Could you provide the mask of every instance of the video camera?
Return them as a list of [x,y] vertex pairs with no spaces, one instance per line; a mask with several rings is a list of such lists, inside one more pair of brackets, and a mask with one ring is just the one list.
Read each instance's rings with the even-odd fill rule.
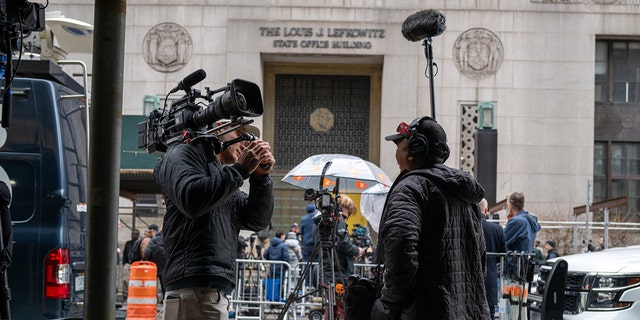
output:
[[320,227],[320,232],[321,238],[324,236],[329,236],[325,230],[330,230],[336,223],[339,219],[339,212],[338,205],[331,193],[326,188],[320,191],[316,191],[313,189],[307,189],[304,194],[304,198],[309,201],[314,201],[317,209],[322,213],[314,218],[314,222]]
[[244,238],[243,241],[243,249],[249,248],[252,249],[255,243],[256,238],[257,234],[256,233],[252,233],[249,238]]
[[[6,7],[0,9],[0,17],[1,23],[6,27],[10,25],[11,32],[20,33],[24,35],[34,31],[43,31],[45,28],[45,8],[42,4],[34,3],[24,0],[12,0],[7,2]],[[2,53],[8,54],[6,51]]]
[[[190,88],[205,78],[206,74],[204,70],[200,69],[185,77],[169,94],[182,90],[186,92],[184,96],[172,103],[169,111],[165,113],[166,101],[163,109],[156,109],[149,113],[147,121],[138,123],[138,147],[146,149],[150,154],[161,155],[165,153],[169,146],[184,142],[189,143],[197,139],[206,139],[213,144],[215,153],[219,153],[230,145],[240,141],[254,140],[255,136],[248,133],[243,134],[239,138],[225,142],[220,141],[219,137],[254,122],[242,117],[256,117],[263,114],[263,106],[260,89],[255,83],[239,79],[235,79],[223,87],[213,90],[206,87],[203,95],[200,90]],[[221,119],[228,119],[232,121],[215,127],[214,123]],[[212,97],[219,92],[224,92],[216,98]]]
[[368,229],[360,224],[354,224],[354,228],[352,229],[351,238],[353,243],[357,246],[365,249],[370,247],[371,245],[371,241]]

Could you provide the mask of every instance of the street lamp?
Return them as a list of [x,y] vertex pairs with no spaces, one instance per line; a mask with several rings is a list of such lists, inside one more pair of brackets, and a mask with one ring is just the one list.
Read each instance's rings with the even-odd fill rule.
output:
[[159,107],[159,98],[155,95],[145,95],[143,99],[143,115],[147,115],[152,111]]
[[494,109],[495,107],[493,103],[486,101],[481,101],[478,105],[478,118],[477,129],[493,129],[495,126]]
[[495,121],[494,111],[495,107],[493,103],[486,101],[482,101],[478,103],[478,119],[476,136],[475,172],[476,179],[484,186],[486,192],[485,197],[490,204],[494,204],[496,200],[497,178],[497,160],[498,136],[494,121]]

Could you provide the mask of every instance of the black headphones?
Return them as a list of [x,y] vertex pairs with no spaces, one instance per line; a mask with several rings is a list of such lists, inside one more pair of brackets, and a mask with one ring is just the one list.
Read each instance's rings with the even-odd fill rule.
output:
[[[421,122],[427,120],[437,122],[436,120],[429,116],[423,116],[423,117],[415,119],[409,126],[408,130],[411,135],[408,139],[408,151],[410,156],[416,158],[425,158],[429,153],[430,143],[427,137],[423,134],[418,132],[418,128]],[[443,158],[443,163],[448,159],[450,152],[448,146],[444,143],[440,143],[437,145],[444,145],[445,150],[437,149],[439,157]]]

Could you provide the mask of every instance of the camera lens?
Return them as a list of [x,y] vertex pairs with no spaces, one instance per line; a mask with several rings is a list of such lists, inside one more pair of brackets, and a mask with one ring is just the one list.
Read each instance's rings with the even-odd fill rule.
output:
[[238,93],[236,94],[237,98],[237,104],[238,109],[244,112],[248,111],[248,105],[245,97],[242,93]]

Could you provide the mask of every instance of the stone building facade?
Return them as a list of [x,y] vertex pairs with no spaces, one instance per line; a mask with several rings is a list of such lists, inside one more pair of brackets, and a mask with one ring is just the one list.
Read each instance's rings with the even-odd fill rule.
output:
[[[341,0],[337,1],[249,0],[223,1],[211,0],[171,1],[127,0],[123,111],[125,115],[145,115],[142,100],[148,95],[163,98],[182,78],[201,67],[208,75],[197,87],[218,88],[237,78],[255,82],[262,88],[265,116],[254,119],[265,139],[274,144],[280,176],[306,156],[317,153],[349,153],[363,157],[377,164],[393,178],[398,174],[394,144],[384,141],[384,136],[394,132],[398,123],[431,114],[430,89],[424,43],[408,41],[401,33],[402,21],[418,10],[435,9],[446,15],[446,31],[432,38],[436,119],[446,129],[452,153],[446,165],[474,172],[476,156],[483,151],[475,148],[479,103],[488,103],[494,110],[493,127],[497,133],[495,201],[500,201],[513,191],[522,191],[527,197],[526,208],[534,213],[570,215],[572,208],[584,204],[603,184],[594,183],[594,144],[601,138],[608,147],[620,137],[614,134],[598,138],[596,128],[603,117],[611,120],[604,126],[622,126],[628,130],[622,141],[640,142],[638,112],[631,109],[622,117],[597,116],[597,40],[621,40],[626,43],[640,40],[640,0],[554,0],[428,1],[408,0]],[[67,17],[93,22],[93,1],[83,0],[50,2],[48,10],[61,10]],[[288,201],[284,195],[280,207],[303,208],[302,204]],[[616,192],[607,192],[599,198],[614,197]],[[608,179],[603,186],[612,188]]]

